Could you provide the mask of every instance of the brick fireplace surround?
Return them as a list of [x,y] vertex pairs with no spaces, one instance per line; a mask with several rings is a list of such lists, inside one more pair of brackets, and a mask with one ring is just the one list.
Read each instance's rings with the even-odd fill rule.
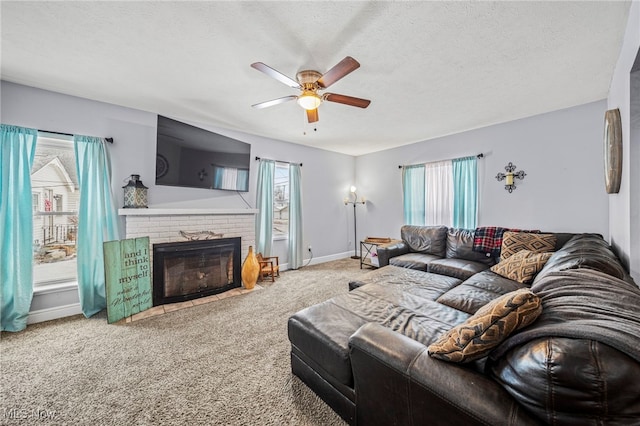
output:
[[[182,232],[190,234],[211,232],[217,234],[223,234],[222,238],[241,237],[241,258],[243,262],[247,254],[249,246],[255,246],[255,219],[256,209],[197,209],[155,208],[151,207],[144,209],[119,209],[118,214],[125,217],[126,239],[132,238],[149,237],[152,252],[153,245],[158,243],[181,242],[190,241],[180,233]],[[133,319],[138,315],[145,314],[144,317],[155,315],[195,304],[242,293],[245,289],[234,289],[226,293],[235,293],[226,295],[210,296],[199,301],[191,301],[156,307],[135,315]],[[150,259],[152,266],[154,259]]]

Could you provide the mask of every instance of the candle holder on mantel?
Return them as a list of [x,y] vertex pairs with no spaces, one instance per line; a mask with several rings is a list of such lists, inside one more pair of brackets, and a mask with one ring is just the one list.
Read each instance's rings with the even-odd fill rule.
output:
[[140,179],[140,175],[132,174],[129,181],[123,188],[124,190],[124,208],[147,208],[147,192],[148,188],[144,185]]
[[522,180],[527,174],[522,170],[516,173],[514,173],[516,166],[509,162],[505,168],[506,174],[501,172],[496,175],[496,179],[499,181],[505,180],[505,189],[511,194],[516,188],[514,181],[514,179],[518,179]]

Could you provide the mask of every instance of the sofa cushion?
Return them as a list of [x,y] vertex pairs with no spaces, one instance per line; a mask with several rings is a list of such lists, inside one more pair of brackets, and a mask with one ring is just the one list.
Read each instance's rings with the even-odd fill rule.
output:
[[462,323],[454,327],[429,346],[428,351],[430,356],[450,362],[469,362],[486,356],[495,347],[508,337],[511,333],[532,323],[539,315],[542,309],[540,299],[528,289],[521,289],[506,294],[498,298],[481,308],[472,316]]
[[436,255],[417,253],[409,253],[394,257],[389,259],[389,265],[423,271],[427,271],[427,266],[431,261],[441,259],[441,257]]
[[504,231],[500,259],[502,261],[522,250],[527,250],[535,253],[548,252],[552,252],[555,250],[556,242],[556,236],[552,234],[547,234],[523,232]]
[[543,269],[534,280],[534,283],[551,273],[576,269],[587,269],[596,270],[620,279],[626,279],[627,275],[619,260],[602,237],[597,234],[578,234],[570,240],[559,250],[553,254]]
[[531,283],[537,274],[544,266],[548,260],[552,255],[552,253],[535,253],[527,250],[523,250],[494,265],[490,270],[502,276],[519,282],[525,284]]
[[440,257],[445,257],[446,252],[447,234],[448,227],[444,226],[424,226],[404,225],[401,229],[401,239],[406,242],[412,252],[434,255]]
[[549,260],[548,264],[549,268],[544,268],[540,275],[546,276],[550,273],[564,271],[574,269],[590,269],[599,271],[620,279],[624,279],[626,275],[624,269],[617,259],[600,253],[592,253],[588,254],[584,252],[580,253],[570,253],[563,251],[558,253],[558,256],[552,256]]
[[[358,288],[368,284],[377,284],[383,287],[397,286],[405,291],[413,293],[423,298],[435,301],[444,294],[459,285],[462,281],[455,278],[397,266],[389,265],[378,269],[370,271],[357,279],[348,283],[351,289]],[[371,290],[376,297],[380,296],[375,290]]]
[[475,232],[474,230],[451,228],[448,231],[447,235],[446,258],[452,258],[469,260],[486,264],[489,266],[496,264],[494,258],[487,254],[474,251],[473,246]]
[[453,288],[445,293],[436,300],[443,304],[470,314],[474,314],[483,306],[495,299],[507,293],[526,287],[525,285],[503,277],[487,269],[484,271],[474,275],[459,285]]
[[[554,250],[555,251],[556,251],[562,248],[566,243],[577,235],[581,235],[580,234],[572,233],[561,233],[555,232],[552,234],[556,236],[556,246]],[[602,238],[602,236],[598,234],[591,234],[593,235]]]
[[605,250],[611,251],[610,245],[603,239],[602,235],[593,233],[584,233],[580,234],[576,234],[570,239],[566,243],[563,247],[568,249],[579,248],[601,248]]
[[447,258],[443,259],[439,259],[431,261],[427,265],[427,271],[433,273],[450,276],[464,280],[465,280],[477,273],[489,268],[489,265],[471,260],[452,258]]

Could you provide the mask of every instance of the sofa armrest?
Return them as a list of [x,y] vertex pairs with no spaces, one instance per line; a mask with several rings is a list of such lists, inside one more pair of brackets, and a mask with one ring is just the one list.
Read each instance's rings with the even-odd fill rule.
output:
[[350,354],[355,384],[357,424],[411,424],[450,425],[453,418],[457,425],[539,425],[537,421],[533,418],[496,382],[475,370],[459,365],[436,360],[428,356],[427,347],[420,343],[376,323],[367,323],[350,337]]
[[405,242],[401,241],[397,241],[392,243],[382,244],[377,246],[377,255],[379,263],[379,267],[387,266],[389,263],[389,259],[409,252],[409,246]]

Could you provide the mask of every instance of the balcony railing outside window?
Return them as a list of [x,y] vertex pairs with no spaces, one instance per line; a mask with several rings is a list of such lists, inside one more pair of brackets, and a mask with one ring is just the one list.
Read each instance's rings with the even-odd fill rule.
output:
[[[34,217],[34,261],[34,284],[36,286],[61,282],[76,281],[76,248],[77,226],[77,212],[35,212]],[[42,222],[46,224],[39,226],[35,225]]]

